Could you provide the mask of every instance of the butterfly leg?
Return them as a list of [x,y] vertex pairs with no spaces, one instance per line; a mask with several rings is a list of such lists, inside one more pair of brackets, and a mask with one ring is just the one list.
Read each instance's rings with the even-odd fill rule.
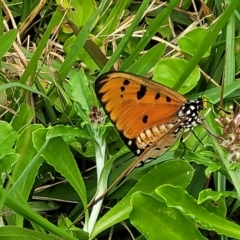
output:
[[183,151],[180,157],[180,159],[185,159],[183,158],[186,151],[186,144],[182,141],[184,140],[183,137],[181,137],[180,142],[183,143],[184,147]]
[[184,145],[184,148],[183,153],[182,153],[180,158],[182,159],[186,151],[186,146],[185,141],[187,140],[191,133],[193,133],[193,134],[197,140],[201,143],[202,146],[204,146],[204,145],[201,140],[200,140],[196,134],[193,130],[190,130],[185,138],[181,137],[181,141]]
[[200,139],[198,137],[194,131],[195,130],[190,131],[192,132],[196,139],[200,142],[203,147],[204,147],[204,145]]
[[223,138],[218,135],[217,135],[213,133],[203,124],[202,125],[202,126],[208,133],[216,138],[216,139],[223,140]]

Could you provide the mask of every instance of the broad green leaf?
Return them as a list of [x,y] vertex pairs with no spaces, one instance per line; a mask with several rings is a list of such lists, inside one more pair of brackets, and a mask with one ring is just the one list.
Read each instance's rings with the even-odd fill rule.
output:
[[[189,63],[185,60],[181,59],[173,59],[171,58],[167,59],[161,59],[155,67],[153,73],[154,74],[153,79],[158,82],[173,89],[174,89],[177,84],[179,80],[179,76],[183,73],[188,64]],[[200,78],[200,73],[199,71],[196,67],[189,76],[184,82],[179,90],[180,94],[184,94],[188,92],[196,86]]]
[[[181,50],[182,51],[187,53],[192,56],[194,55],[201,44],[207,33],[207,30],[202,28],[197,28],[187,33],[181,38],[178,41],[179,46]],[[210,46],[209,49],[204,53],[203,57],[206,57],[210,55]]]
[[207,151],[196,153],[188,151],[185,151],[184,158],[188,161],[194,162],[200,165],[203,165],[207,167],[205,171],[205,175],[208,177],[213,172],[215,172],[221,169],[221,165],[217,162],[212,160],[213,158],[217,156],[217,155],[212,152],[207,152]]
[[170,161],[164,163],[153,169],[141,178],[139,182],[135,185],[123,199],[103,216],[97,223],[94,229],[92,234],[91,239],[99,233],[113,225],[122,221],[128,218],[131,210],[130,201],[132,194],[137,191],[142,191],[156,196],[155,189],[159,186],[166,184],[180,185],[184,187],[188,185],[191,180],[193,174],[193,170],[191,166],[187,163],[182,161]]
[[[184,143],[188,149],[189,149],[197,153],[202,151],[204,149],[205,145],[209,144],[210,140],[209,139],[209,135],[206,131],[202,126],[198,125],[199,126],[195,126],[193,130],[194,133],[188,132],[186,132],[183,136],[183,140],[186,136],[186,140],[184,140]],[[196,137],[197,135],[197,139]]]
[[167,207],[165,203],[157,200],[157,199],[149,195],[137,192],[133,194],[131,202],[133,208],[130,214],[130,220],[133,225],[148,239],[155,240],[167,240],[171,239],[178,240],[193,239],[202,240],[206,239],[199,232],[195,224],[186,218],[181,212],[176,209]]
[[200,61],[201,60],[203,55],[216,40],[219,35],[220,31],[224,28],[229,19],[240,4],[240,2],[238,1],[229,1],[228,5],[227,6],[214,24],[212,24],[207,33],[200,47],[199,47],[194,55],[189,62],[188,66],[187,67],[181,75],[179,79],[179,81],[176,86],[176,90],[177,89],[181,88],[182,83],[185,81]]
[[190,219],[194,222],[200,225],[200,227],[209,230],[215,231],[219,234],[225,235],[233,238],[240,239],[240,226],[232,222],[209,211],[201,205],[197,204],[197,201],[185,191],[182,187],[176,186],[165,185],[160,187],[156,190],[157,194],[163,198],[169,208],[174,208],[180,211]]
[[60,174],[66,178],[66,179],[72,186],[77,192],[79,196],[82,201],[84,206],[86,206],[87,202],[85,186],[81,175],[75,160],[69,148],[66,143],[61,137],[57,137],[49,139],[46,144],[44,144],[46,140],[39,136],[43,135],[38,133],[40,132],[35,132],[33,136],[33,142],[37,150],[42,152],[41,154],[47,162],[55,168]]

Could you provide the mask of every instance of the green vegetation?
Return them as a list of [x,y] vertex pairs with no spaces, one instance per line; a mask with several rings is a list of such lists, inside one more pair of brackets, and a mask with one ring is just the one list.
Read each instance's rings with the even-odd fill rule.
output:
[[[239,34],[240,20],[240,0],[218,0],[200,1],[182,0],[158,1],[104,0],[22,1],[2,1],[2,18],[0,22],[0,52],[1,62],[0,85],[0,180],[1,184],[0,193],[1,218],[0,239],[54,239],[120,239],[178,240],[195,239],[240,239],[239,212],[240,188],[239,155],[240,149],[239,110],[238,103],[240,96],[239,72],[240,68]],[[197,126],[191,134],[187,133],[166,153],[150,163],[136,169],[118,185],[113,187],[103,199],[88,209],[88,204],[94,197],[99,197],[107,188],[136,158],[124,144],[102,109],[94,91],[94,81],[100,74],[115,70],[120,70],[151,78],[179,92],[191,100],[204,95],[208,102],[206,110],[202,112],[205,126]],[[216,106],[231,112],[228,116]]]

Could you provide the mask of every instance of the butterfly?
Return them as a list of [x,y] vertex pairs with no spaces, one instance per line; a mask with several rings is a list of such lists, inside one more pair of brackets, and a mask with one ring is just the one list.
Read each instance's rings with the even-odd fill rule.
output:
[[161,84],[140,76],[131,73],[116,71],[114,72],[108,72],[98,77],[95,83],[95,89],[97,96],[110,120],[118,131],[124,142],[135,155],[139,156],[115,181],[109,188],[113,186],[130,173],[137,167],[149,162],[162,155],[173,146],[177,139],[187,130],[192,131],[195,126],[202,123],[203,119],[199,112],[205,108],[205,101],[201,98],[189,101],[183,96],[177,92]]

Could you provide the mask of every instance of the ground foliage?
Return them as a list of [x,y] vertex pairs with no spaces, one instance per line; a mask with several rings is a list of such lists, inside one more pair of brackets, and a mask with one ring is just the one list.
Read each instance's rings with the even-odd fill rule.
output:
[[[2,1],[2,17],[0,23],[0,54],[1,58],[0,91],[0,168],[1,238],[12,239],[20,236],[25,239],[163,239],[240,239],[239,214],[240,185],[239,162],[239,129],[238,100],[240,95],[239,72],[240,65],[239,42],[239,1],[203,0],[139,1],[124,0],[114,1],[103,0],[23,1]],[[199,125],[184,143],[180,141],[168,152],[151,163],[135,170],[118,186],[110,190],[103,200],[86,210],[87,205],[96,193],[100,195],[135,158],[124,145],[115,129],[104,114],[94,92],[94,82],[97,76],[111,70],[121,70],[151,78],[166,85],[192,99],[203,96],[203,92],[209,103],[210,113],[205,115],[204,124],[212,134]],[[219,105],[231,112],[227,116],[215,107]]]

